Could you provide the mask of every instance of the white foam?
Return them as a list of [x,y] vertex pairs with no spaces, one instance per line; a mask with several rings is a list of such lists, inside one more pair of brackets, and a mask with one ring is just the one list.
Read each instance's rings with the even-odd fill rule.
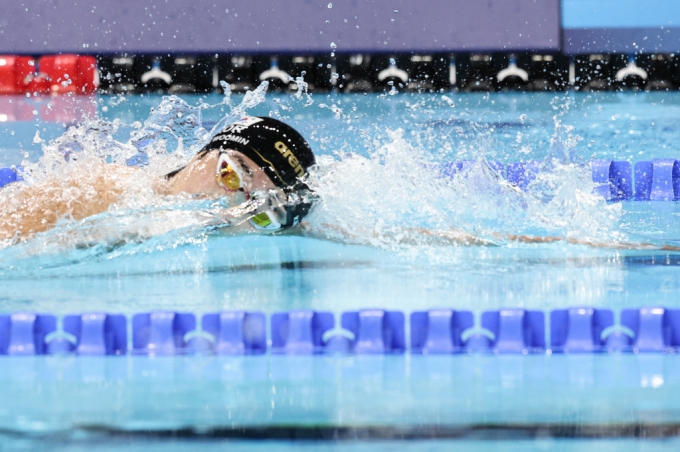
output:
[[[308,219],[308,230],[330,239],[416,253],[434,247],[481,243],[502,245],[514,243],[509,237],[519,235],[573,237],[602,241],[626,239],[618,226],[621,213],[621,205],[613,205],[594,195],[589,166],[576,153],[578,138],[556,118],[551,153],[543,164],[544,169],[526,192],[509,183],[488,164],[486,156],[493,144],[480,137],[478,149],[458,149],[448,134],[436,128],[426,129],[417,140],[406,136],[401,129],[387,130],[387,140],[366,140],[363,149],[345,149],[342,153],[319,155],[316,167],[311,170],[309,184],[318,196],[319,202]],[[21,246],[23,255],[64,253],[86,248],[109,250],[125,245],[125,252],[147,252],[149,248],[139,245],[154,237],[167,236],[158,249],[204,238],[207,224],[202,212],[203,206],[192,204],[188,198],[160,196],[152,189],[160,176],[185,164],[219,130],[265,100],[267,83],[252,91],[208,132],[202,125],[202,112],[215,106],[204,104],[192,106],[176,96],[166,96],[143,124],[138,125],[126,143],[114,139],[121,120],[90,119],[70,128],[62,137],[43,145],[44,156],[36,163],[24,162],[30,185],[106,172],[105,162],[121,165],[143,151],[149,164],[139,169],[136,176],[124,180],[123,194],[107,212],[81,221],[64,218],[53,231],[41,234]],[[451,178],[441,173],[442,156],[463,152],[474,156],[475,162],[470,169]],[[441,152],[429,152],[419,148],[418,141],[441,142]],[[18,186],[0,191],[0,205],[10,204]],[[290,98],[305,101],[303,108],[312,104],[311,96],[300,91]],[[372,125],[354,124],[358,132],[370,134]],[[170,138],[181,144],[177,149],[166,149]],[[230,106],[229,90],[219,106]],[[408,108],[428,108],[423,101]],[[81,194],[75,191],[70,195],[75,202]],[[301,78],[297,87],[302,91],[306,86]]]

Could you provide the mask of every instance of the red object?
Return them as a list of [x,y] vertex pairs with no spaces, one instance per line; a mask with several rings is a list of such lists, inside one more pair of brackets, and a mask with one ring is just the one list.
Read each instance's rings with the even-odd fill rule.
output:
[[27,84],[32,78],[34,70],[34,62],[33,58],[25,56],[4,55],[0,55],[0,94],[21,94],[27,92]]
[[97,67],[95,58],[90,56],[66,55],[60,55],[44,56],[39,59],[39,63],[36,68],[34,58],[24,56],[8,55],[0,56],[0,94],[47,93],[64,93],[91,94],[95,92],[99,84]]
[[69,54],[59,55],[44,56],[39,59],[39,72],[33,80],[37,92],[66,93],[91,94],[95,92],[99,84],[97,67],[95,58],[90,56],[81,56]]
[[35,74],[33,73],[28,75],[26,79],[25,92],[45,94],[50,92],[50,79],[44,74]]

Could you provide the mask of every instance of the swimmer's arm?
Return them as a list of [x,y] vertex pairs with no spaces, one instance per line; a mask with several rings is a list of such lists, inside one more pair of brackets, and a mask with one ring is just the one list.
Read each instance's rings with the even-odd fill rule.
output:
[[620,249],[637,250],[651,250],[674,251],[680,251],[680,246],[639,242],[607,241],[596,241],[588,239],[580,239],[572,237],[568,237],[548,236],[544,237],[520,235],[508,235],[504,238],[508,241],[523,243],[545,243],[564,242],[572,244],[587,246],[595,248]]
[[[479,237],[462,230],[456,229],[441,231],[431,230],[424,228],[410,228],[398,237],[393,236],[389,237],[399,244],[432,244],[455,245],[498,246],[503,242],[511,242],[533,244],[562,242],[596,248],[642,250],[680,251],[680,246],[673,245],[638,242],[606,241],[599,241],[569,237],[547,236],[509,235],[494,234],[494,239]],[[352,233],[336,225],[324,224],[321,230],[313,227],[304,221],[299,228],[299,233],[302,235],[326,239],[337,240],[343,242],[349,241],[358,242],[365,241],[364,237]],[[372,238],[378,238],[377,234],[373,233]],[[326,231],[332,231],[331,235]]]
[[117,171],[113,171],[110,165],[104,173],[80,175],[62,180],[52,179],[31,187],[25,183],[13,184],[4,188],[0,210],[2,217],[0,224],[0,239],[12,239],[18,236],[26,238],[53,228],[61,218],[68,217],[79,220],[105,211],[118,200],[124,189],[124,182],[133,170],[122,167]]
[[503,242],[510,242],[532,244],[565,242],[570,244],[586,246],[594,248],[613,249],[640,250],[649,250],[680,251],[680,246],[669,245],[638,242],[632,242],[583,239],[572,237],[549,236],[509,235],[493,234],[494,240],[474,236],[464,231],[457,230],[445,231],[439,231],[433,232],[422,228],[417,230],[420,234],[429,235],[443,239],[449,239],[452,243],[463,245],[473,245],[496,246]]
[[366,241],[366,237],[370,236],[374,239],[388,238],[389,240],[399,244],[460,245],[496,246],[498,244],[491,240],[475,236],[462,230],[456,229],[452,229],[444,231],[434,231],[424,228],[409,228],[402,231],[397,234],[388,232],[385,232],[379,235],[372,230],[365,235],[358,235],[350,232],[340,226],[329,224],[323,224],[321,229],[312,226],[306,222],[302,222],[298,227],[290,232],[310,237],[347,242],[347,241],[358,242]]

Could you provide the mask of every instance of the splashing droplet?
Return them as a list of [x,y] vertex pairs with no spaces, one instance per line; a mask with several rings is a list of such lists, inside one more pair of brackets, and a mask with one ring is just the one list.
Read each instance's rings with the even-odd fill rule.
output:
[[328,9],[331,9],[333,5],[331,4],[333,3],[329,3],[328,5]]
[[331,42],[330,46],[332,49],[336,49],[337,47],[337,45],[333,42]]

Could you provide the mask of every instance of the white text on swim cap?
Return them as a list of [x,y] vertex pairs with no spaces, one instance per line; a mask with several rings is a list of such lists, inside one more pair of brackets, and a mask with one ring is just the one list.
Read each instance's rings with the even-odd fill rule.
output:
[[215,137],[212,141],[212,142],[221,141],[230,141],[238,143],[242,145],[248,145],[249,141],[249,140],[241,136],[230,134],[226,135],[220,135]]

